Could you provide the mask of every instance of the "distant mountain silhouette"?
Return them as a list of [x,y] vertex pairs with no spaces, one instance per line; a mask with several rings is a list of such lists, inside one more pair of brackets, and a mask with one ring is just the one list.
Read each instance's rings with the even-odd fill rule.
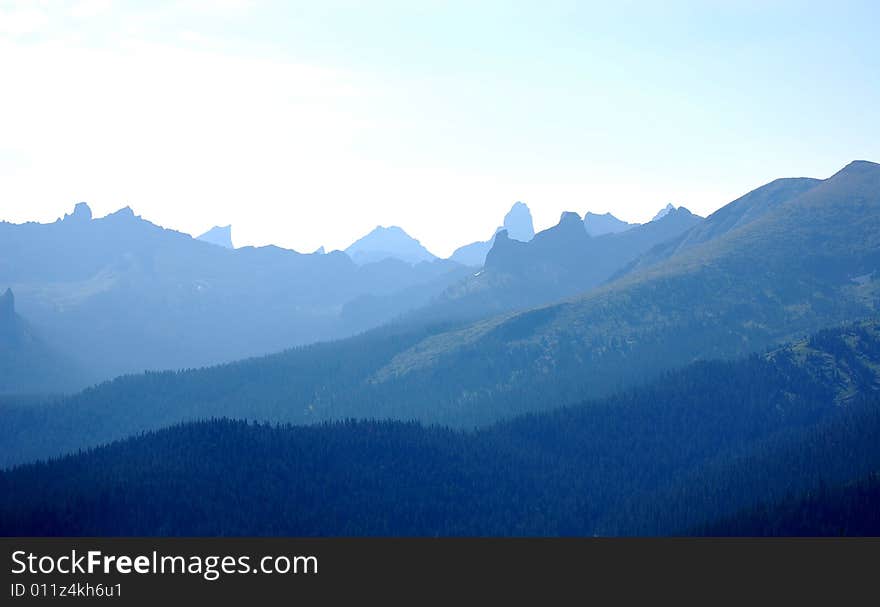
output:
[[505,216],[503,223],[503,229],[506,230],[509,238],[523,242],[529,242],[535,235],[531,213],[527,205],[521,201],[517,201]]
[[493,246],[496,236],[501,230],[505,230],[509,238],[524,242],[530,241],[534,236],[534,229],[530,211],[525,203],[517,201],[505,215],[503,225],[496,229],[495,233],[489,240],[476,242],[460,247],[453,252],[449,259],[468,266],[481,267],[485,262],[486,256]]
[[623,232],[637,225],[625,222],[617,218],[610,213],[601,214],[595,214],[591,212],[587,212],[583,221],[586,232],[591,236],[600,236],[606,234]]
[[230,249],[234,248],[231,238],[231,225],[224,226],[215,226],[203,234],[197,237],[198,240],[224,247]]
[[375,262],[379,262],[389,258],[403,261],[411,264],[415,264],[423,261],[432,261],[437,258],[431,253],[417,240],[408,235],[404,230],[396,226],[385,227],[379,225],[370,233],[351,244],[345,251],[354,262],[360,265]]
[[[156,225],[136,216],[129,207],[102,218],[92,219],[87,205],[81,203],[72,214],[52,224],[13,224],[0,222],[0,284],[13,285],[21,312],[46,341],[100,378],[147,369],[184,368],[234,360],[320,340],[341,337],[375,326],[442,291],[468,273],[464,267],[446,261],[436,266],[400,264],[378,271],[369,264],[357,266],[342,252],[308,255],[272,246],[226,249]],[[357,314],[342,314],[345,306],[364,296],[387,296],[399,291],[408,293],[393,308],[372,307]]]
[[45,394],[69,391],[82,385],[88,378],[72,361],[64,357],[50,347],[16,312],[14,295],[12,290],[8,288],[0,297],[0,394]]

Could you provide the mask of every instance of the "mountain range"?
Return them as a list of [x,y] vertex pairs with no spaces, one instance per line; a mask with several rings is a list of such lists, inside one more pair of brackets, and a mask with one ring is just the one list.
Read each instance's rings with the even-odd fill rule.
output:
[[[230,249],[153,225],[127,209],[97,220],[84,204],[54,224],[0,224],[0,284],[11,286],[0,302],[0,461],[0,495],[0,534],[367,535],[637,535],[835,532],[844,522],[857,532],[875,529],[880,415],[880,164],[856,160],[827,179],[780,179],[755,189],[704,218],[670,204],[650,222],[633,226],[609,216],[563,212],[556,226],[534,234],[527,206],[518,203],[489,241],[481,266],[435,258],[400,228],[379,228],[344,251],[307,255],[274,247]],[[86,382],[126,373],[77,393],[49,371],[75,368]]]
[[[27,416],[40,414],[36,408],[11,425],[22,430],[4,441],[13,453],[40,452],[38,433],[51,436],[48,446],[53,454],[177,422],[245,411],[254,418],[300,423],[355,417],[411,419],[467,427],[608,394],[696,360],[737,357],[826,327],[871,316],[878,308],[876,271],[880,258],[880,165],[856,161],[826,180],[732,230],[715,229],[716,236],[652,266],[628,272],[568,301],[471,320],[430,306],[399,317],[397,321],[348,339],[298,348],[270,356],[202,370],[123,377],[62,401],[63,415],[51,415],[51,432]],[[552,257],[567,244],[591,242],[574,212],[528,243],[508,242],[513,254],[495,244],[484,271],[526,265],[530,257],[515,257],[534,246],[536,258]],[[592,239],[643,238],[678,218],[692,222],[691,230],[723,219],[726,214],[700,221],[682,208],[662,219],[625,232]],[[148,414],[135,404],[144,400],[150,403]],[[548,272],[542,265],[531,276]],[[72,431],[87,425],[89,432]]]
[[[0,284],[11,286],[18,299],[19,312],[50,346],[75,362],[85,372],[77,386],[127,373],[153,369],[197,367],[275,351],[298,344],[346,336],[377,325],[422,304],[470,272],[455,262],[437,260],[414,265],[389,260],[357,265],[345,253],[305,254],[272,246],[230,249],[157,226],[125,209],[95,220],[86,204],[79,203],[73,213],[52,224],[0,224]],[[398,295],[393,306],[371,306],[352,313],[349,305],[362,298]],[[25,389],[44,392],[70,389],[70,384],[38,381]],[[12,374],[0,373],[0,390],[9,389],[5,384]]]
[[[717,232],[715,237],[657,264],[626,272],[599,288],[565,302],[484,320],[463,328],[429,336],[397,354],[370,379],[377,385],[418,385],[429,377],[456,378],[440,384],[446,389],[437,398],[458,415],[483,410],[491,419],[502,410],[521,410],[606,393],[634,381],[643,381],[665,369],[703,358],[723,358],[744,354],[834,324],[873,315],[878,305],[877,267],[880,262],[880,164],[856,162],[742,226]],[[721,221],[723,214],[706,223]]]
[[[600,282],[602,275],[568,280],[580,250],[563,251],[549,257],[539,245],[526,254],[535,258],[516,277],[517,285],[493,283],[488,294],[485,282],[507,272],[490,266],[476,281],[467,266],[454,260],[439,260],[398,227],[377,228],[342,252],[303,254],[276,247],[232,247],[231,226],[216,227],[195,239],[183,233],[161,228],[138,216],[128,207],[97,220],[86,203],[77,203],[72,213],[51,224],[0,224],[0,284],[10,285],[19,297],[21,313],[49,347],[81,372],[58,374],[59,381],[35,381],[29,386],[19,374],[15,391],[44,392],[67,391],[122,374],[150,370],[199,367],[277,351],[291,346],[345,337],[409,314],[474,319],[503,310],[549,302]],[[522,239],[530,239],[534,233],[529,207],[518,201],[505,216],[504,225]],[[612,242],[617,246],[605,263],[616,269],[646,247],[634,237],[631,242]],[[12,390],[12,376],[0,373],[0,390]],[[553,229],[541,234],[537,242],[551,242],[557,237]],[[660,229],[649,243],[669,235]],[[607,254],[604,249],[588,253],[603,259]],[[494,247],[494,239],[479,244]]]

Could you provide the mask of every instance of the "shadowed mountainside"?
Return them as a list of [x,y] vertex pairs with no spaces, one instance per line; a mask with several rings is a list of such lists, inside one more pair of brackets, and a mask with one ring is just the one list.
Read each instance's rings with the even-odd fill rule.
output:
[[[274,427],[222,420],[183,425],[133,438],[75,456],[0,472],[0,535],[518,535],[669,534],[729,517],[742,509],[863,476],[880,466],[880,409],[875,398],[880,374],[880,327],[873,321],[829,331],[763,355],[730,362],[699,363],[667,375],[653,384],[603,400],[514,419],[471,433],[401,422],[346,422],[306,427]],[[836,386],[823,379],[838,372],[851,379]]]

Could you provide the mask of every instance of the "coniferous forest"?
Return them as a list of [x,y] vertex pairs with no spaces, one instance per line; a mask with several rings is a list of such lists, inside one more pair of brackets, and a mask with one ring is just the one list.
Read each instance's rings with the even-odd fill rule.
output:
[[513,418],[474,430],[456,430],[404,421],[347,420],[308,426],[277,425],[219,418],[181,424],[48,461],[15,467],[0,474],[0,531],[7,535],[588,535],[771,534],[792,529],[799,535],[857,533],[876,528],[876,471],[880,469],[880,403],[875,395],[880,359],[880,324],[867,322],[821,333],[777,350],[728,362],[699,362],[608,398]]

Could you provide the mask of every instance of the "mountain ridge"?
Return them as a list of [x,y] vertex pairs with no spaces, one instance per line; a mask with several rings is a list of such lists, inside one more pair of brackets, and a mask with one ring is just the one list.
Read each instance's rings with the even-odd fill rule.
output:
[[[877,306],[876,279],[857,285],[851,279],[874,270],[880,263],[880,164],[850,164],[829,179],[734,232],[688,249],[670,260],[623,276],[569,302],[486,320],[449,334],[434,335],[396,356],[375,378],[379,383],[417,372],[445,373],[444,367],[460,359],[474,366],[473,375],[484,377],[479,383],[496,384],[505,395],[518,387],[522,380],[511,383],[481,361],[512,355],[524,362],[507,377],[550,377],[572,379],[566,398],[579,394],[596,394],[598,387],[615,385],[606,379],[589,388],[570,365],[580,359],[598,361],[596,352],[617,352],[593,372],[601,376],[622,365],[630,373],[653,374],[647,359],[625,362],[632,345],[620,350],[616,342],[634,340],[654,344],[655,356],[682,364],[698,353],[697,343],[675,353],[662,344],[660,336],[679,331],[689,332],[709,347],[700,352],[701,356],[722,357],[768,346],[774,341],[796,337],[800,331],[819,330],[824,322],[841,322],[872,313]],[[620,315],[628,307],[641,317],[634,325]],[[676,310],[674,317],[658,315],[659,309]],[[544,391],[559,394],[558,388],[542,383]],[[566,354],[561,345],[571,343],[574,349]],[[772,293],[755,299],[751,291]],[[457,388],[464,391],[476,390],[476,385]],[[829,240],[828,227],[835,229]]]
[[[382,323],[417,306],[467,274],[465,267],[449,262],[426,266],[355,264],[342,252],[309,255],[273,246],[226,249],[156,225],[125,208],[101,218],[94,219],[83,202],[66,218],[52,223],[0,224],[0,283],[14,288],[21,313],[52,346],[77,362],[93,377],[102,378],[149,369],[198,367],[280,350],[294,345],[350,335]],[[363,296],[385,297],[397,292],[403,296],[395,306],[387,309],[375,306],[356,315],[343,315],[343,308]]]
[[591,212],[587,212],[583,220],[585,229],[590,236],[600,236],[605,234],[622,232],[638,225],[626,222],[617,218],[609,212],[602,214],[596,214]]

